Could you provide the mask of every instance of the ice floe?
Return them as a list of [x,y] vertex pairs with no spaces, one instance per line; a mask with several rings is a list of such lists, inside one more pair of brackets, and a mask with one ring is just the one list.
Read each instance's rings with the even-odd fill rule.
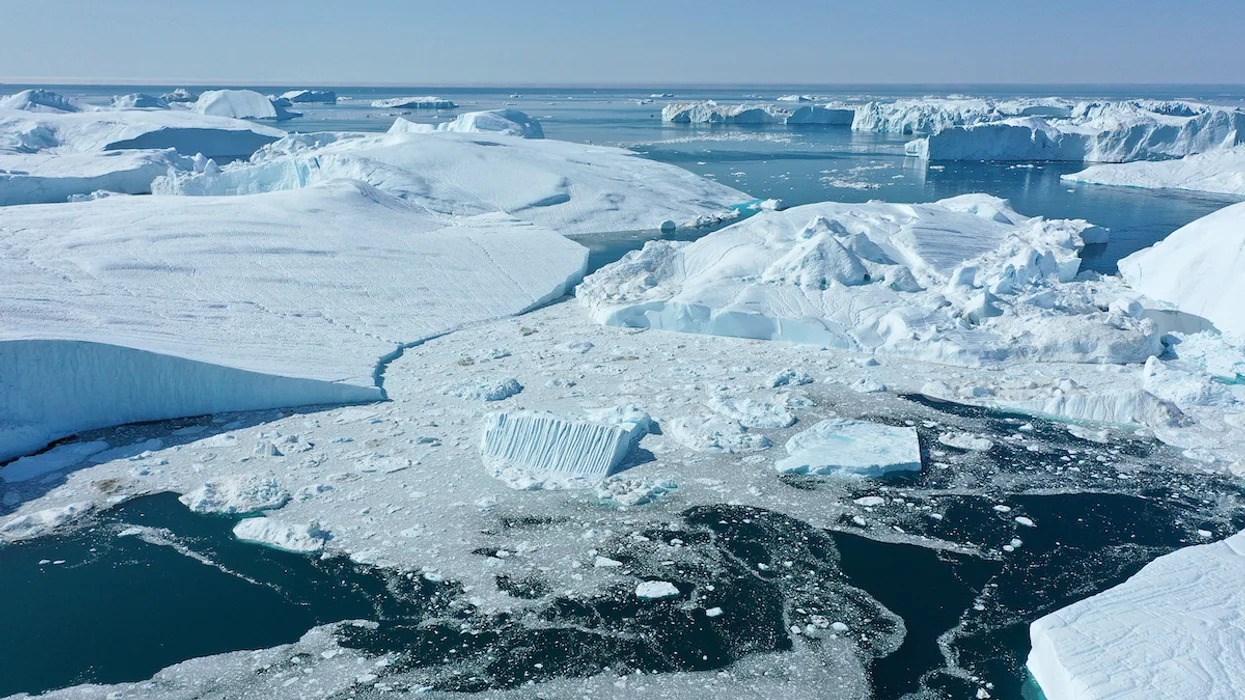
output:
[[266,545],[284,551],[308,554],[317,553],[323,550],[331,534],[323,530],[317,522],[303,523],[294,523],[286,522],[278,518],[260,516],[242,519],[233,529],[234,536],[240,540]]
[[878,477],[889,473],[919,471],[921,467],[920,451],[916,429],[908,427],[900,427],[843,418],[834,418],[822,421],[790,438],[784,447],[790,456],[776,461],[775,468],[781,473],[868,477]]
[[[377,384],[379,363],[403,346],[469,323],[519,312],[565,293],[585,269],[586,249],[556,234],[495,213],[461,220],[432,214],[360,183],[338,182],[293,191],[229,198],[111,198],[53,208],[11,207],[0,220],[0,296],[5,299],[0,327],[0,366],[23,368],[0,388],[0,459],[35,449],[53,438],[90,427],[227,410],[377,399],[384,395]],[[291,338],[316,338],[316,342],[290,343]]]
[[750,196],[671,165],[654,162],[627,150],[544,139],[519,138],[498,133],[456,133],[412,131],[400,120],[388,134],[338,133],[292,135],[256,153],[249,161],[165,179],[153,185],[157,194],[202,195],[230,195],[293,189],[335,178],[359,179],[429,211],[459,215],[504,211],[515,217],[567,234],[657,230],[665,220],[688,227],[738,216],[732,206],[753,200]]
[[1074,281],[1079,266],[1078,251],[1085,237],[1102,233],[1084,221],[1033,219],[1014,212],[1005,201],[983,195],[967,195],[926,205],[856,204],[818,204],[762,213],[691,243],[656,241],[593,274],[581,284],[576,294],[599,322],[624,326],[779,340],[907,356],[968,366],[1020,360],[1139,363],[1160,352],[1159,333],[1151,321],[1100,309],[1100,296],[1118,293],[1118,283]]
[[1029,629],[1033,647],[1026,665],[1048,698],[1076,700],[1104,700],[1108,698],[1130,698],[1231,700],[1238,697],[1245,684],[1245,594],[1240,583],[1245,577],[1245,534],[1238,534],[1219,542],[1185,548],[1154,560],[1122,584],[1038,619]]

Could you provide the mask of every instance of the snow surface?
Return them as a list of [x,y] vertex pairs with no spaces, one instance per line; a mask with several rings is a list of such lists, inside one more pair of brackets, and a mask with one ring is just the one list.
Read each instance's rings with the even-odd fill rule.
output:
[[1151,162],[1147,161],[1118,164],[1096,165],[1079,172],[1060,176],[1063,181],[1153,189],[1177,189],[1227,194],[1245,197],[1245,144],[1233,148],[1193,154],[1177,160]]
[[194,114],[184,110],[105,110],[79,113],[43,114],[0,109],[0,153],[52,153],[56,154],[131,149],[174,149],[180,154],[190,156],[200,153],[209,157],[231,158],[248,156],[260,147],[284,136],[286,132],[240,120]]
[[503,210],[512,216],[569,235],[658,229],[665,220],[692,226],[738,216],[731,206],[754,198],[672,165],[654,162],[624,149],[494,134],[412,131],[399,120],[389,134],[344,133],[292,135],[256,153],[249,161],[158,181],[153,187],[157,194],[202,195],[231,195],[293,189],[335,178],[359,179],[427,210],[448,214],[467,215]]
[[583,272],[587,250],[554,233],[496,213],[465,219],[432,214],[360,183],[338,182],[292,191],[231,198],[110,198],[78,204],[6,208],[0,230],[0,366],[22,368],[0,388],[0,459],[29,451],[54,438],[91,427],[230,410],[377,399],[383,395],[375,376],[381,361],[401,347],[466,324],[519,312],[565,293]]
[[824,203],[762,213],[690,243],[655,241],[594,273],[581,284],[576,294],[599,322],[623,326],[779,340],[919,358],[966,366],[1004,363],[1019,360],[1138,363],[1161,351],[1155,323],[1116,311],[1102,312],[1099,296],[1118,293],[1118,283],[1074,282],[1083,233],[1096,230],[1085,222],[1023,217],[1003,200],[983,195],[967,195],[926,205]]
[[1139,292],[1152,298],[1173,304],[1182,312],[1209,320],[1220,330],[1245,339],[1245,271],[1245,202],[1226,207],[1185,225],[1163,240],[1120,261],[1119,267],[1122,278]]
[[790,456],[774,463],[778,472],[785,473],[864,477],[878,477],[892,472],[919,471],[921,467],[920,449],[916,429],[908,427],[897,427],[864,421],[840,418],[822,421],[789,439],[785,447]]
[[419,97],[401,97],[376,100],[370,103],[373,108],[392,109],[396,108],[407,109],[424,109],[447,110],[456,109],[458,105],[449,100],[433,96],[423,96]]
[[1154,560],[1124,583],[1036,620],[1029,628],[1033,647],[1026,665],[1049,699],[1058,700],[1152,699],[1157,700],[1227,700],[1239,698],[1245,685],[1245,578],[1245,532],[1215,543],[1184,548]]
[[191,107],[191,111],[199,114],[240,119],[272,120],[277,121],[289,119],[300,115],[288,111],[275,103],[268,97],[252,90],[227,89],[206,91],[202,93]]

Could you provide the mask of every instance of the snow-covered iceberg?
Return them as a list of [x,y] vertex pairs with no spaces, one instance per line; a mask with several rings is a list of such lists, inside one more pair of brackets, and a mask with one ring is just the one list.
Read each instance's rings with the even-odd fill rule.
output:
[[1220,330],[1245,338],[1245,241],[1245,202],[1223,208],[1188,224],[1153,246],[1128,256],[1119,262],[1120,275],[1133,288],[1151,298],[1172,304],[1182,312],[1209,320]]
[[1057,98],[1029,98],[1010,100],[999,100],[968,98],[930,98],[880,102],[876,101],[856,106],[852,129],[858,131],[903,134],[930,134],[950,128],[997,121],[1011,117],[1035,116],[1056,117],[1071,117],[1073,103]]
[[1072,182],[1154,189],[1177,189],[1227,194],[1245,197],[1245,145],[1189,155],[1177,160],[1157,161],[1143,161],[1128,163],[1095,165],[1076,173],[1062,175],[1061,179]]
[[100,191],[127,194],[150,194],[152,181],[168,172],[170,168],[184,170],[192,168],[192,160],[169,150],[121,150],[79,153],[51,154],[46,153],[26,154],[0,152],[0,206],[23,204],[66,202],[70,197]]
[[54,92],[42,89],[28,89],[12,95],[0,97],[0,109],[9,109],[40,113],[68,113],[82,111],[80,106],[59,94]]
[[1018,117],[944,128],[906,145],[908,154],[931,160],[1036,160],[1114,162],[1182,157],[1191,154],[1236,146],[1245,142],[1245,112],[1238,109],[1191,103],[1130,101],[1080,104],[1068,118]]
[[384,360],[403,346],[473,322],[517,313],[565,293],[583,272],[587,250],[557,234],[497,213],[467,218],[441,216],[360,183],[338,182],[293,191],[229,198],[114,197],[76,204],[8,207],[0,218],[0,368],[0,459],[28,452],[69,433],[107,425],[213,412],[306,404],[373,400],[384,396],[377,379]]
[[266,96],[251,90],[224,89],[203,92],[191,107],[192,111],[199,114],[238,119],[249,119],[281,121],[300,116],[298,113],[290,112]]
[[320,90],[303,89],[287,91],[279,97],[291,103],[312,103],[335,104],[337,101],[337,94],[332,90]]
[[1185,548],[1156,559],[1122,584],[1039,619],[1030,626],[1032,648],[1026,666],[1050,700],[1165,699],[1231,700],[1241,697],[1245,684],[1245,575],[1245,534],[1238,534],[1219,542]]
[[675,103],[666,105],[661,112],[663,121],[673,123],[700,123],[749,124],[753,125],[783,123],[789,111],[775,106],[762,104],[747,104],[721,105],[714,101]]
[[450,100],[434,96],[420,96],[416,97],[401,97],[375,100],[370,103],[373,108],[390,109],[421,109],[444,110],[456,109],[458,105]]
[[130,93],[125,95],[118,95],[111,98],[110,105],[112,108],[121,110],[138,109],[169,109],[169,104],[164,98],[141,93]]
[[1083,221],[1030,218],[1016,213],[1005,201],[984,195],[967,195],[926,205],[822,203],[762,213],[691,243],[652,241],[585,279],[576,294],[598,322],[615,325],[788,341],[898,355],[967,366],[1006,362],[1018,359],[1077,362],[1142,362],[1160,350],[1156,324],[1107,307],[1101,296],[1118,292],[1119,282],[1073,281],[1079,267],[1078,252],[1086,236],[1098,237],[1102,231]]
[[789,456],[776,462],[774,467],[781,473],[867,477],[876,477],[896,472],[912,472],[921,470],[920,450],[916,429],[908,427],[900,427],[843,418],[834,418],[822,421],[792,437],[785,446]]
[[658,230],[667,220],[687,226],[734,217],[733,205],[752,200],[750,196],[672,165],[656,162],[619,148],[493,134],[434,132],[429,128],[413,130],[403,119],[388,134],[330,133],[292,135],[256,153],[249,161],[158,181],[153,189],[159,194],[198,195],[228,195],[292,189],[340,177],[361,180],[429,210],[449,214],[475,214],[501,210],[521,219],[570,235],[618,231]]
[[390,130],[391,133],[430,133],[436,131],[464,133],[497,133],[525,138],[544,138],[543,128],[538,120],[519,110],[513,109],[499,109],[464,113],[451,121],[433,125],[414,123],[401,118],[396,119]]

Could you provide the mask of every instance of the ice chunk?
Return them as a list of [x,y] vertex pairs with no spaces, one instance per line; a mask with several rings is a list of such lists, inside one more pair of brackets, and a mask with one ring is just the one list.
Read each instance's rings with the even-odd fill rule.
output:
[[1032,648],[1026,665],[1048,698],[1087,700],[1130,697],[1162,699],[1191,698],[1221,700],[1237,699],[1245,685],[1245,587],[1245,534],[1238,534],[1220,542],[1184,548],[1154,560],[1122,584],[1038,619],[1030,628]]
[[680,590],[673,584],[666,581],[644,581],[636,586],[635,593],[637,598],[647,601],[667,599],[680,597]]
[[746,428],[769,429],[781,429],[793,425],[797,418],[783,407],[770,402],[749,398],[724,395],[713,395],[705,404],[710,410],[736,421]]
[[[468,323],[516,314],[564,294],[582,274],[588,251],[557,234],[499,215],[446,219],[360,184],[338,182],[290,192],[227,198],[114,197],[75,205],[6,207],[0,226],[0,367],[17,368],[0,382],[0,459],[26,453],[69,433],[118,423],[268,407],[381,399],[377,370],[398,348]],[[306,299],[317,300],[309,313]]]
[[202,93],[191,108],[194,113],[239,119],[284,120],[299,116],[274,103],[271,99],[255,91],[227,89],[228,90],[213,90]]
[[875,477],[894,472],[917,471],[921,469],[920,447],[915,429],[841,418],[822,421],[789,439],[785,447],[790,456],[776,462],[775,467],[779,472],[822,475]]
[[108,449],[110,445],[102,440],[61,445],[44,452],[18,459],[0,468],[0,481],[11,483],[27,481],[51,473],[58,472],[82,462],[93,455]]
[[77,520],[94,509],[94,503],[83,502],[45,509],[12,518],[0,526],[0,539],[14,541],[42,537],[65,525]]
[[27,89],[12,95],[0,97],[0,109],[20,110],[30,112],[45,112],[56,113],[77,112],[82,111],[80,107],[58,93],[42,89]]
[[337,94],[332,90],[320,90],[303,89],[287,91],[279,97],[291,103],[314,103],[335,104],[337,101]]
[[939,442],[944,445],[964,450],[977,451],[988,451],[993,447],[993,443],[989,438],[969,433],[961,433],[942,433],[939,437]]
[[198,95],[194,94],[184,88],[177,88],[171,92],[163,95],[160,97],[167,102],[172,103],[183,103],[194,102],[198,99]]
[[1232,148],[1189,155],[1177,160],[1159,161],[1143,161],[1118,164],[1096,165],[1079,172],[1060,176],[1064,181],[1153,189],[1174,189],[1200,191],[1245,196],[1245,145]]
[[441,394],[470,400],[490,402],[504,400],[521,392],[524,388],[514,377],[489,380],[465,380],[461,382],[447,385],[442,388]]
[[575,476],[604,478],[618,469],[648,430],[648,416],[631,416],[632,421],[608,423],[562,418],[551,414],[521,411],[491,413],[486,419],[480,445],[480,451],[487,465],[494,470],[516,467],[537,473],[554,472]]
[[721,453],[742,453],[764,451],[773,445],[766,435],[750,432],[736,420],[715,415],[676,418],[663,424],[667,433],[677,442],[696,452]]
[[179,497],[181,502],[195,512],[231,514],[244,514],[283,507],[290,499],[290,495],[275,479],[246,475],[242,475],[205,483],[200,487]]
[[518,138],[496,133],[459,133],[400,130],[401,120],[389,134],[295,134],[254,155],[250,162],[224,166],[217,170],[156,182],[157,194],[232,195],[299,188],[324,181],[345,178],[360,180],[431,211],[457,215],[504,211],[517,218],[572,235],[624,231],[656,230],[667,219],[689,227],[739,216],[732,206],[754,198],[671,165],[656,162],[622,149],[543,139]]
[[331,535],[322,529],[317,522],[303,523],[292,523],[270,517],[260,516],[243,519],[233,529],[234,536],[240,540],[266,545],[284,551],[309,554],[322,551]]
[[370,102],[373,108],[388,109],[423,109],[446,110],[456,109],[458,105],[449,100],[433,96],[424,96],[420,97],[404,97],[381,99]]
[[967,195],[924,205],[822,203],[762,213],[690,243],[655,240],[586,278],[576,295],[599,322],[614,325],[787,341],[914,357],[937,362],[973,366],[1022,360],[1086,362],[1141,362],[1161,351],[1157,326],[1142,318],[1101,311],[1096,284],[1075,281],[1083,232],[1095,229],[1088,222],[1023,217],[1002,200],[983,195]]
[[1120,273],[1126,282],[1136,290],[1152,298],[1173,304],[1182,312],[1209,320],[1220,330],[1245,338],[1245,281],[1241,271],[1245,253],[1245,202],[1226,207],[1190,223],[1154,245],[1119,261]]

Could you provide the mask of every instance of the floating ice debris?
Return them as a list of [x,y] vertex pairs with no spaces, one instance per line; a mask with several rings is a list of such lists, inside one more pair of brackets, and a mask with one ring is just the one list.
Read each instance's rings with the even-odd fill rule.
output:
[[689,449],[699,452],[720,453],[741,453],[761,451],[770,448],[772,443],[768,437],[762,434],[748,432],[746,428],[736,420],[714,415],[699,415],[676,418],[663,425],[666,432],[675,440]]
[[630,478],[621,476],[614,476],[599,483],[596,490],[597,498],[602,502],[627,507],[647,504],[675,489],[677,485],[674,481],[666,479]]
[[469,400],[491,402],[504,400],[518,394],[523,390],[523,386],[514,378],[499,378],[497,379],[478,379],[466,380],[444,386],[441,390],[442,394]]
[[314,553],[322,551],[330,536],[326,531],[322,530],[317,522],[303,523],[290,523],[274,518],[261,516],[243,519],[233,529],[234,536],[240,540],[262,544],[285,551],[297,553]]
[[789,386],[795,386],[813,383],[814,379],[808,373],[794,369],[789,368],[781,371],[775,375],[770,381],[770,386],[774,388]]
[[757,399],[723,395],[713,395],[707,400],[705,405],[714,412],[736,421],[746,428],[763,429],[783,429],[796,423],[796,417],[782,406]]
[[964,450],[977,451],[988,451],[993,447],[993,443],[989,438],[969,433],[958,432],[960,433],[942,433],[939,437],[939,442],[944,445]]
[[300,90],[292,90],[284,93],[279,97],[292,103],[317,103],[332,104],[336,103],[338,99],[336,93],[331,90],[319,90],[304,89]]
[[789,439],[785,446],[790,457],[779,460],[774,467],[781,473],[854,476],[879,476],[893,472],[919,471],[921,467],[919,443],[915,429],[841,418],[824,420]]
[[195,512],[232,514],[247,514],[281,507],[290,500],[290,494],[274,479],[246,475],[242,475],[205,483],[200,487],[179,497],[181,502]]
[[681,595],[677,587],[672,583],[665,581],[646,581],[637,585],[635,591],[636,597],[642,600],[658,600],[676,598]]
[[10,541],[15,541],[39,537],[49,534],[58,528],[76,520],[94,509],[94,504],[87,502],[75,503],[41,510],[13,518],[0,526],[0,538]]

